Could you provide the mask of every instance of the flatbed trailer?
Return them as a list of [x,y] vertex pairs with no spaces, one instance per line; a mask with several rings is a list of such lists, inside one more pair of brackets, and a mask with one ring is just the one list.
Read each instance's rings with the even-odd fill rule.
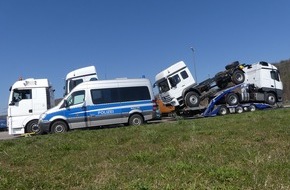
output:
[[226,103],[221,103],[221,100],[225,98],[228,95],[235,92],[236,89],[243,88],[243,84],[240,84],[233,86],[221,91],[217,91],[217,95],[212,98],[207,105],[195,107],[193,108],[187,107],[180,110],[178,115],[181,115],[185,117],[191,117],[195,116],[200,117],[211,117],[219,115],[225,115],[231,113],[241,113],[245,111],[252,111],[265,109],[269,108],[273,108],[275,106],[262,102],[245,102],[239,103],[235,105],[230,105]]

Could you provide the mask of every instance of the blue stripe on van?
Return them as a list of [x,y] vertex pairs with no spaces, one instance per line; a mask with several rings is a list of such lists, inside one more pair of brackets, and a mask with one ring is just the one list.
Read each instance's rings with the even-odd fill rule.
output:
[[142,101],[134,101],[130,102],[114,103],[95,105],[90,105],[86,107],[86,111],[85,109],[81,107],[73,108],[62,108],[61,110],[51,113],[47,114],[44,120],[50,120],[52,117],[57,116],[63,116],[69,119],[76,117],[85,117],[86,115],[90,115],[92,114],[97,116],[100,115],[110,114],[112,115],[117,114],[128,113],[132,110],[134,109],[138,109],[142,111],[142,112],[149,111],[153,111],[153,104],[151,100],[146,100]]

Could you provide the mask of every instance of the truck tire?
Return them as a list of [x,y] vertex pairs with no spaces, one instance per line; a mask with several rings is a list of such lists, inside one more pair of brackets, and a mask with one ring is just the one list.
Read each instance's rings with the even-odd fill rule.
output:
[[232,76],[232,82],[237,85],[238,84],[240,84],[244,82],[245,80],[245,75],[243,71],[241,70],[235,70]]
[[240,65],[239,61],[236,61],[232,63],[225,66],[225,69],[228,70],[236,67]]
[[198,107],[200,103],[200,97],[198,93],[191,91],[189,92],[185,95],[185,102],[186,106],[191,107],[191,108],[194,107]]
[[68,127],[66,123],[62,121],[57,121],[55,122],[54,122],[51,128],[51,133],[64,133],[68,131]]
[[256,108],[254,104],[251,104],[249,107],[249,111],[251,111],[252,112],[256,110]]
[[266,94],[266,98],[265,102],[271,105],[272,105],[276,104],[277,100],[276,101],[276,96],[272,93],[271,92]]
[[218,113],[218,115],[225,115],[229,113],[229,111],[227,107],[222,105],[223,106],[220,106]]
[[142,125],[144,122],[144,120],[142,116],[138,114],[133,114],[129,119],[129,125],[136,126]]
[[231,106],[236,105],[239,103],[239,98],[237,94],[233,93],[229,93],[226,97],[226,103]]
[[33,120],[29,122],[26,126],[26,132],[29,133],[42,134],[43,132],[39,126],[38,125],[38,120]]
[[238,113],[240,113],[238,114],[243,113],[243,111],[244,111],[242,106],[237,106],[235,110],[237,114]]

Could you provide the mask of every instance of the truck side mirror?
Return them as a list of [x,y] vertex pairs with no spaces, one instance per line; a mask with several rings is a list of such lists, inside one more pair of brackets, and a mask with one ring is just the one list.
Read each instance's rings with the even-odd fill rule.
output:
[[16,105],[15,104],[15,102],[13,101],[11,101],[9,105],[10,106]]

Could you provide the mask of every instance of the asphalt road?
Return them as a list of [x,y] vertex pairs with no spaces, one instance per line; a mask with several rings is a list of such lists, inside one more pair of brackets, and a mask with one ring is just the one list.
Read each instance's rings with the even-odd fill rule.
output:
[[9,136],[8,131],[0,131],[0,140],[4,140],[16,138],[17,136],[10,135]]

